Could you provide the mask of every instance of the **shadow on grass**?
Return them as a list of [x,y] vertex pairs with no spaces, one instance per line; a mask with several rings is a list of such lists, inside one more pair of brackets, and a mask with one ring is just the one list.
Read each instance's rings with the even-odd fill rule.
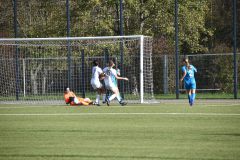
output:
[[214,133],[212,134],[203,134],[206,135],[221,136],[235,136],[233,137],[237,136],[236,137],[240,136],[240,133]]
[[[90,158],[94,159],[98,158],[105,159],[175,159],[179,160],[196,159],[200,159],[198,158],[176,157],[152,156],[122,156],[104,155],[57,155],[59,154],[51,155],[46,155],[28,154],[0,154],[0,157],[5,158],[10,158],[10,157],[14,158],[18,157],[19,158]],[[213,160],[215,159],[210,159]]]

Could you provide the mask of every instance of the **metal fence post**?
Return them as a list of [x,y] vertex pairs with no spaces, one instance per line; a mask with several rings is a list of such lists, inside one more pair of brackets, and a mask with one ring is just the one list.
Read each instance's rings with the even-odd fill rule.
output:
[[[16,76],[15,74],[16,78],[15,76],[16,80],[16,100],[19,100],[19,52],[18,45],[16,45],[15,50],[15,72]],[[14,15],[14,28],[15,38],[19,37],[18,36],[18,32],[17,19],[17,0],[14,0],[14,4],[13,2],[14,8],[13,7]]]
[[[68,72],[68,87],[70,87],[71,89],[72,85],[72,81],[71,77],[72,73],[71,68],[71,47],[69,39],[67,42],[67,56]],[[69,4],[69,0],[66,0],[66,8],[67,24],[67,37],[70,37],[70,17]]]
[[[120,65],[121,73],[123,73],[122,77],[124,74],[124,55],[123,46],[123,42],[121,39],[120,44],[120,58],[121,56],[120,61]],[[124,20],[123,15],[123,0],[120,0],[120,36],[123,36],[124,35],[123,28],[123,18]],[[123,93],[124,89],[124,85],[123,81],[120,81],[121,95],[121,96],[124,100],[124,95]]]
[[178,40],[178,0],[175,0],[175,66],[176,64],[175,72],[176,76],[175,74],[176,80],[176,99],[179,99],[179,55]]
[[84,65],[85,59],[84,50],[81,50],[81,74],[82,72],[81,77],[81,83],[82,87],[81,85],[82,91],[82,97],[85,98],[85,85],[86,87],[85,80],[85,73],[84,68],[85,70],[85,63]]
[[163,66],[163,90],[164,94],[168,94],[168,56],[166,55],[164,55]]
[[234,99],[237,99],[238,95],[237,97],[238,91],[238,85],[237,87],[238,81],[238,71],[237,56],[236,52],[237,48],[237,7],[236,0],[233,0],[233,48],[234,64]]

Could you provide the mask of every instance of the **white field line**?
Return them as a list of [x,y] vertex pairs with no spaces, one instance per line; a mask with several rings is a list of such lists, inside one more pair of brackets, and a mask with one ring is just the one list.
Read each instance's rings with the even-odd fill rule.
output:
[[240,104],[196,104],[201,106],[199,107],[203,106],[206,107],[204,106],[209,107],[215,107],[220,106],[218,107],[223,106],[227,106],[225,107],[234,106],[240,106]]
[[[50,106],[46,105],[40,106],[36,105],[36,106],[7,106],[0,107],[0,109],[13,109],[30,108],[43,108],[60,107],[70,108],[79,107],[96,107],[96,106],[71,106],[55,105]],[[193,107],[195,108],[195,106],[197,107],[202,107],[200,106],[206,107],[210,107],[225,106],[229,107],[230,106],[240,106],[240,104],[197,104]],[[141,105],[138,105],[134,106],[136,105],[127,106],[121,107],[123,106],[118,106],[114,105],[116,106],[110,106],[112,109],[112,107],[117,108],[117,107],[124,108],[131,108],[135,107],[133,108],[140,107],[138,108],[147,107],[160,107],[156,105],[149,105],[145,106]],[[98,105],[97,108],[105,107],[109,107],[108,106],[103,106],[105,105],[98,107]],[[169,105],[169,103],[162,103],[162,105],[164,104]],[[190,106],[186,103],[185,103],[188,108]],[[180,105],[178,104],[174,104],[174,103],[171,105]],[[181,105],[183,105],[182,103]]]
[[51,114],[49,113],[43,114],[45,113],[40,113],[20,114],[9,114],[5,113],[7,114],[0,114],[0,116],[87,116],[104,115],[181,115],[198,116],[240,116],[240,114],[230,113],[55,113]]
[[31,106],[25,105],[27,106],[6,106],[0,107],[0,109],[14,109],[29,108],[43,108],[58,107],[70,107],[68,106],[63,106],[57,105],[53,106],[55,105],[51,106],[45,105],[41,106],[35,105],[37,106]]

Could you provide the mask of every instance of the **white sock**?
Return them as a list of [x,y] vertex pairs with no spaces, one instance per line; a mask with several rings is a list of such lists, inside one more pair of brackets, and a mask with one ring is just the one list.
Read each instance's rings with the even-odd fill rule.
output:
[[105,102],[106,96],[106,94],[103,94],[103,98],[102,96],[103,100],[103,102]]
[[121,102],[122,98],[119,93],[117,96],[118,97],[116,97],[119,102]]
[[99,93],[98,95],[97,93],[96,99],[96,103],[99,103],[100,97]]
[[114,94],[110,96],[109,101],[112,101],[115,97],[116,99],[116,94]]

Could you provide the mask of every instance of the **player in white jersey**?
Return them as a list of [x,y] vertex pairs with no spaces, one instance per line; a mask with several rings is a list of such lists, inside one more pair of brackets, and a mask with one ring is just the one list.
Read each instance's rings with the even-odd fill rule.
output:
[[99,106],[100,106],[100,102],[99,104],[100,98],[101,93],[103,96],[103,103],[105,103],[106,96],[104,87],[103,86],[100,81],[101,80],[103,79],[99,79],[103,73],[102,69],[98,66],[99,64],[100,63],[96,60],[94,60],[93,63],[92,73],[91,84],[95,91],[96,89],[97,93],[95,104]]
[[116,98],[117,98],[120,104],[122,105],[126,105],[127,103],[122,101],[116,81],[116,79],[120,80],[124,80],[128,81],[128,78],[124,77],[120,77],[117,75],[117,71],[113,68],[115,65],[113,61],[111,60],[110,59],[108,66],[103,69],[104,74],[105,72],[105,76],[104,80],[106,89],[107,89],[113,92],[113,93],[108,99],[107,97],[107,102],[108,106],[110,102],[111,101]]

